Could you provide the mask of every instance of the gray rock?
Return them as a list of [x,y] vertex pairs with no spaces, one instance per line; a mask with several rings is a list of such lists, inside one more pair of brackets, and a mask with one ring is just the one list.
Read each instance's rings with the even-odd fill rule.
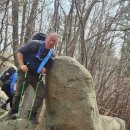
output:
[[102,130],[102,129],[99,118],[99,113],[97,107],[96,99],[96,95],[94,89],[93,81],[91,76],[90,74],[85,67],[83,67],[80,63],[75,60],[71,58],[66,56],[61,56],[63,57],[58,57],[56,58],[52,67],[48,72],[47,74],[47,78],[46,82],[48,91],[47,96],[46,105],[47,103],[47,122],[48,130],[52,130],[50,129],[57,130]]

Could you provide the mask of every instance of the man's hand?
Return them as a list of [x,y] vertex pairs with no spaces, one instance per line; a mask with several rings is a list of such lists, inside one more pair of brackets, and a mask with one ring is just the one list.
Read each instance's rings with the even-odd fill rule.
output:
[[46,72],[46,70],[43,66],[42,70],[42,74],[45,74]]
[[28,70],[27,66],[26,65],[22,65],[21,68],[21,69],[23,72],[27,72]]

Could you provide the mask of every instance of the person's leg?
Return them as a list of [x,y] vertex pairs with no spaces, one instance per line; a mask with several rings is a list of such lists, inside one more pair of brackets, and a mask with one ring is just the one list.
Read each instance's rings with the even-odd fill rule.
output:
[[[8,87],[5,92],[8,97],[10,97],[6,100],[6,104],[10,103],[11,102],[12,98],[12,96],[10,92],[10,87]],[[10,104],[10,105],[11,105],[12,104]]]
[[46,92],[45,87],[43,81],[39,81],[38,83],[38,79],[36,83],[35,81],[35,83],[31,84],[35,91],[35,95],[34,99],[35,97],[33,107],[31,108],[30,119],[31,121],[32,119],[33,123],[38,124],[38,122],[36,118],[37,114],[37,110],[41,105],[45,96]]
[[13,96],[15,96],[10,94],[12,93],[8,94],[8,98],[9,97],[6,101],[6,106],[9,102],[10,104],[10,108],[12,108]]
[[15,94],[13,98],[13,103],[11,111],[11,115],[18,113],[18,109],[20,101],[20,100],[22,97],[21,93],[23,92],[21,91],[25,91],[25,90],[29,84],[28,83],[26,80],[25,82],[24,73],[21,71],[18,72],[18,77],[16,85],[16,90]]
[[13,103],[13,99],[14,95],[10,95],[9,100],[10,98],[9,103],[10,101],[10,107],[12,108]]

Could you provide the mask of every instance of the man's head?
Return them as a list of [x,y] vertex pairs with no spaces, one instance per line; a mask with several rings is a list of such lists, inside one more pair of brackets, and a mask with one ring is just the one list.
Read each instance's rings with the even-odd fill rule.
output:
[[45,48],[47,49],[49,49],[53,48],[56,44],[58,40],[58,35],[55,33],[50,33],[46,36],[45,43]]

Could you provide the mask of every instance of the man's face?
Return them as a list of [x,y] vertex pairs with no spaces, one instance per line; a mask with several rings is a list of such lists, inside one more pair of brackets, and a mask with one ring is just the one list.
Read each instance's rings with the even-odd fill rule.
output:
[[53,48],[56,44],[58,40],[58,38],[54,36],[48,36],[45,40],[45,47],[46,49],[50,49]]

